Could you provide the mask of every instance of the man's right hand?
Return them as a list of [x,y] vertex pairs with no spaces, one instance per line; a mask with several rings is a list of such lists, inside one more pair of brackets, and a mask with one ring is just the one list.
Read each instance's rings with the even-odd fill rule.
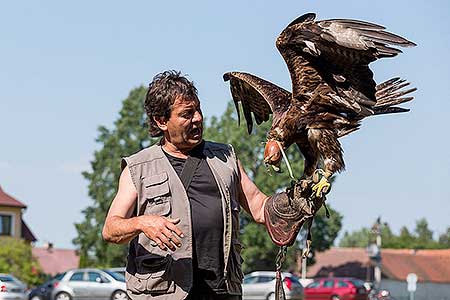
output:
[[168,248],[173,251],[175,251],[176,247],[181,247],[181,242],[180,238],[184,237],[183,233],[178,229],[176,225],[180,222],[180,218],[173,219],[155,215],[142,215],[137,217],[138,221],[138,227],[140,231],[144,233],[147,237],[156,243],[160,249],[165,250]]

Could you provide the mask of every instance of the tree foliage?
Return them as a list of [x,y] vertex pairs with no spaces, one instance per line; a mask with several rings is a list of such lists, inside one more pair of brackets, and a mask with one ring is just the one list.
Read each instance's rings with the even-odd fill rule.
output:
[[96,141],[102,147],[94,153],[94,159],[91,163],[91,171],[87,171],[82,174],[88,182],[88,194],[93,201],[92,205],[83,210],[84,219],[81,223],[75,224],[78,235],[73,241],[80,249],[80,266],[120,266],[125,265],[126,251],[126,245],[116,245],[104,242],[101,235],[102,229],[107,211],[117,190],[121,158],[136,152],[149,145],[151,141],[149,137],[143,105],[146,91],[142,86],[131,91],[129,95],[124,101],[117,120],[112,130],[103,126],[99,127],[99,134]]
[[40,283],[43,276],[38,262],[32,255],[32,250],[30,244],[20,239],[9,237],[0,237],[0,273],[9,273],[22,280],[29,285],[34,286]]
[[[102,227],[108,209],[117,189],[117,184],[120,173],[120,158],[143,149],[154,142],[149,137],[147,130],[146,119],[143,109],[143,101],[145,94],[145,89],[141,87],[133,90],[124,102],[118,119],[114,124],[114,129],[108,129],[103,126],[99,128],[99,134],[97,141],[101,148],[95,152],[94,159],[91,163],[92,170],[82,173],[88,181],[89,196],[93,199],[93,204],[83,210],[84,218],[83,222],[76,224],[78,235],[74,242],[79,248],[81,256],[80,266],[119,266],[125,264],[126,246],[105,243],[101,236]],[[268,122],[255,127],[252,135],[248,135],[245,126],[238,126],[236,113],[231,100],[226,110],[221,117],[212,117],[210,122],[205,122],[205,139],[232,144],[249,176],[264,193],[271,194],[284,188],[291,183],[287,172],[271,175],[267,172],[263,162],[263,156],[265,135],[269,128]],[[242,225],[242,239],[245,246],[243,253],[245,261],[243,271],[273,269],[275,257],[278,249],[271,241],[264,227],[253,223],[248,216],[244,216],[241,221]],[[313,246],[315,250],[323,251],[332,245],[341,227],[342,216],[333,210],[331,219],[325,220],[322,210],[314,222],[313,229]],[[296,176],[300,177],[303,167],[303,160],[298,150],[291,147],[287,153]],[[293,265],[295,247],[291,247],[287,266]]]
[[[446,233],[442,234],[437,240],[433,240],[433,231],[429,229],[428,224],[425,218],[423,218],[416,221],[416,223],[413,233],[405,226],[402,227],[398,235],[394,234],[391,230],[389,224],[382,224],[381,230],[382,244],[382,248],[405,249],[403,248],[412,249],[437,249],[450,248],[449,238],[450,236],[450,227],[448,228]],[[374,231],[368,228],[363,227],[362,229],[350,233],[345,231],[344,235],[339,244],[342,247],[367,247],[370,243],[374,243],[376,237]]]

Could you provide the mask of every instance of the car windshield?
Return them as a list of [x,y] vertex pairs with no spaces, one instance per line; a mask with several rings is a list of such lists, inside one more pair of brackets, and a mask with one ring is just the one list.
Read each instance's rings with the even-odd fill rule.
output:
[[301,285],[301,284],[298,277],[297,277],[293,275],[288,277],[294,284]]
[[104,272],[108,274],[116,280],[118,281],[125,282],[125,277],[121,274],[116,272],[112,272],[107,270],[103,270]]
[[0,275],[0,281],[5,282],[13,282],[15,281],[13,277],[12,276],[4,275]]
[[65,276],[66,272],[62,273],[60,273],[56,275],[51,279],[53,280],[57,280],[59,281]]
[[362,280],[354,279],[349,280],[351,281],[354,286],[358,288],[363,287],[364,287],[364,282]]

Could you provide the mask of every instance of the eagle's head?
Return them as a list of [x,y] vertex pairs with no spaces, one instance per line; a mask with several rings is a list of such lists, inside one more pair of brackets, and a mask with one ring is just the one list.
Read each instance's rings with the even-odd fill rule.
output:
[[277,172],[281,171],[280,170],[280,166],[282,157],[280,146],[282,144],[273,139],[268,139],[268,140],[265,147],[264,154],[264,163],[267,165],[271,165],[273,169]]

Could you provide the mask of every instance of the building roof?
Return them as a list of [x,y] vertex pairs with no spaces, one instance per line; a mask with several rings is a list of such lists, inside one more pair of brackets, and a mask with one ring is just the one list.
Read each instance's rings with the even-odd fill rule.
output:
[[441,283],[450,283],[450,249],[436,250],[422,250],[400,249],[386,249],[382,251],[383,274],[390,278],[401,280],[406,280],[407,275],[410,273],[416,273],[419,281]]
[[[382,249],[382,274],[383,278],[405,281],[406,277],[409,273],[416,273],[419,281],[425,282],[446,283],[450,283],[450,249],[436,250],[389,249]],[[335,247],[321,253],[316,253],[316,264],[308,268],[307,273],[308,277],[321,277],[329,275],[331,273],[335,276],[350,276],[365,279],[373,279],[372,271],[374,264],[369,258],[366,249],[362,248],[339,248]]]
[[1,187],[0,188],[0,206],[17,207],[24,208],[28,207],[26,205],[19,201],[14,198],[3,191]]
[[49,247],[33,247],[32,252],[33,256],[37,259],[44,273],[52,275],[56,275],[57,273],[61,273],[74,268],[78,268],[79,264],[79,257],[76,250],[70,249],[60,249]]
[[359,278],[365,280],[373,280],[373,272],[371,271],[372,265],[365,248],[332,248],[323,252],[316,252],[315,260],[317,260],[315,264],[307,268],[307,277],[326,277],[331,274],[338,277],[347,277],[347,276]]
[[22,219],[21,224],[22,222],[21,231],[21,237],[25,240],[29,242],[34,242],[38,240],[36,238],[24,221]]

